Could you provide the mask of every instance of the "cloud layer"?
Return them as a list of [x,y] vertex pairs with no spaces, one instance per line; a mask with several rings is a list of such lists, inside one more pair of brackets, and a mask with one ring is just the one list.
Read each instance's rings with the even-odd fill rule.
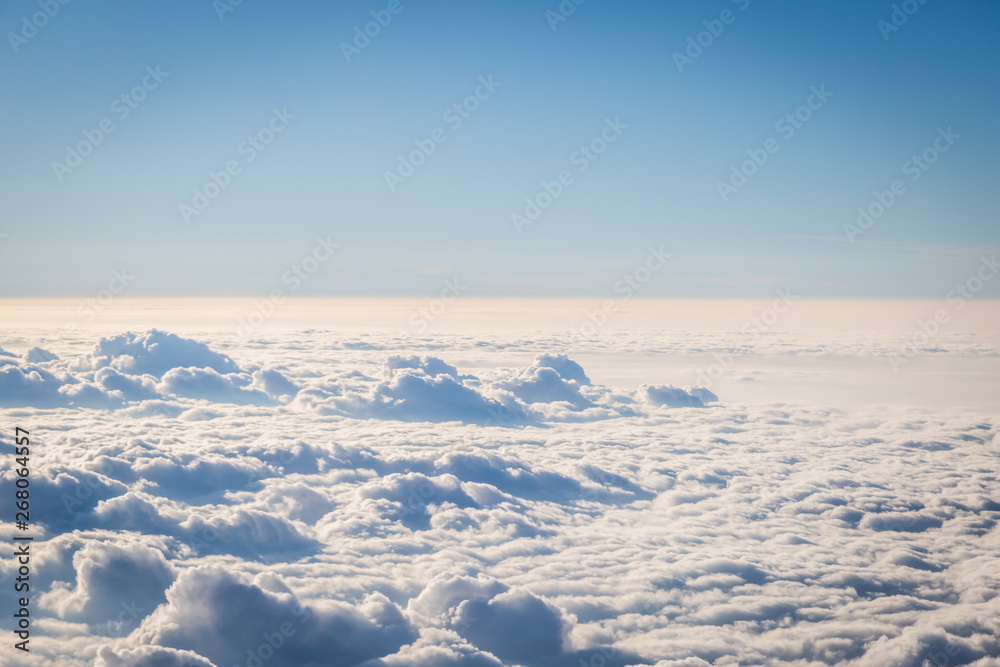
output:
[[[35,449],[32,472],[37,646],[24,664],[119,667],[344,666],[384,667],[644,665],[1000,665],[1000,493],[996,415],[967,411],[879,410],[843,412],[807,405],[731,405],[705,389],[658,384],[616,388],[595,383],[579,363],[544,344],[521,365],[451,364],[447,349],[435,353],[260,342],[226,349],[156,331],[105,338],[83,355],[38,341],[0,357],[0,395],[6,422],[32,426]],[[11,497],[15,475],[0,471],[0,496]],[[0,577],[14,576],[11,559],[3,559]],[[12,592],[3,586],[0,605],[10,608]],[[3,433],[0,450],[12,456],[11,442]]]

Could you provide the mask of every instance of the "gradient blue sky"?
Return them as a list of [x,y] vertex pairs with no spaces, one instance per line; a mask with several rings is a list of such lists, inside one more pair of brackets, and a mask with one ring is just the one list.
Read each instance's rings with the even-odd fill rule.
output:
[[[302,295],[434,295],[445,278],[459,277],[474,295],[600,296],[644,260],[652,243],[674,256],[642,289],[641,296],[767,296],[780,286],[804,296],[941,298],[999,247],[997,186],[1000,4],[984,0],[930,0],[885,41],[877,23],[892,16],[892,1],[750,2],[745,11],[729,0],[682,3],[588,0],[553,31],[545,15],[558,1],[467,1],[401,0],[403,10],[348,64],[339,46],[388,2],[244,1],[221,21],[211,0],[77,2],[65,6],[15,54],[7,36],[0,48],[0,186],[4,195],[0,221],[0,296],[93,295],[120,267],[135,275],[130,294],[255,295],[281,286],[281,275],[328,234],[342,249],[299,290]],[[517,235],[510,216],[569,164],[572,153],[599,133],[606,117],[619,117],[629,128],[530,228]],[[201,215],[185,225],[177,208],[236,154],[241,141],[267,124],[274,107],[286,108],[296,119]],[[903,163],[933,143],[938,128],[950,126],[962,137],[856,244],[847,244],[843,228],[902,172]],[[406,182],[390,193],[383,173],[439,126],[450,137]],[[715,184],[772,135],[782,148],[726,203]],[[117,128],[61,183],[51,165],[105,117]],[[441,114],[475,90],[478,77],[491,75],[503,85],[459,128],[451,131]],[[782,139],[773,126],[821,84],[835,94],[792,138]],[[681,73],[671,57],[726,8],[737,18]],[[111,112],[112,101],[140,82],[148,65],[170,74],[124,121]],[[20,31],[23,17],[39,11],[37,1],[11,0],[0,11],[3,34]],[[992,283],[979,296],[989,299],[999,293]]]

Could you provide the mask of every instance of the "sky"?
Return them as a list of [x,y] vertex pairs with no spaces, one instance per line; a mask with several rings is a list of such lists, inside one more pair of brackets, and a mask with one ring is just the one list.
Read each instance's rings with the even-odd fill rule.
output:
[[[985,0],[954,3],[705,1],[696,3],[406,0],[344,3],[186,0],[95,3],[12,0],[0,8],[0,85],[6,93],[0,99],[0,297],[80,296],[111,287],[135,296],[255,296],[279,289],[302,296],[435,296],[450,279],[474,296],[610,297],[625,275],[640,279],[636,297],[769,297],[783,288],[805,297],[942,299],[958,284],[967,282],[1000,246],[995,193],[1000,7]],[[859,207],[878,213],[865,228],[856,227]],[[996,298],[997,285],[986,280],[976,297]],[[912,158],[934,158],[921,168]]]

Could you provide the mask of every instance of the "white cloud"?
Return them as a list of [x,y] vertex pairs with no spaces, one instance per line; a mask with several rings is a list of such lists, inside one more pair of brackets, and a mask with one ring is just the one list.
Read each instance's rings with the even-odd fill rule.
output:
[[372,595],[356,607],[333,601],[314,606],[303,605],[291,594],[269,590],[219,568],[208,567],[184,572],[167,592],[168,603],[146,620],[130,639],[194,652],[219,665],[245,664],[254,654],[273,667],[302,667],[324,665],[344,667],[387,655],[416,639],[417,635],[399,608],[378,594]]
[[[26,353],[25,358],[28,363],[35,364],[47,363],[49,362],[58,360],[58,356],[40,347],[33,347]],[[0,350],[0,354],[2,354],[2,350]]]
[[216,667],[213,663],[195,653],[188,651],[180,651],[159,647],[146,646],[122,651],[118,654],[108,647],[102,647],[94,667]]
[[89,363],[95,369],[109,366],[121,372],[136,375],[148,374],[160,377],[171,369],[187,367],[208,368],[222,374],[234,373],[240,370],[229,357],[213,351],[204,343],[155,330],[142,334],[127,333],[100,340],[89,355]]
[[117,397],[126,402],[141,401],[159,398],[159,394],[156,387],[156,378],[151,375],[125,375],[109,367],[99,369],[94,375],[97,384],[108,393]]
[[527,591],[508,591],[488,600],[477,598],[464,601],[457,609],[453,624],[460,634],[476,645],[511,663],[523,663],[547,656],[555,656],[563,652],[565,637],[568,629],[560,611]]
[[35,365],[24,367],[13,364],[0,365],[0,404],[9,407],[17,407],[30,406],[43,408],[66,404],[66,397],[59,392],[63,382],[47,370]]
[[340,387],[300,394],[306,404],[318,409],[361,418],[443,422],[458,421],[469,423],[521,423],[527,419],[521,406],[508,394],[503,401],[480,392],[476,378],[459,375],[455,368],[434,357],[423,358],[394,356],[387,359],[383,367],[386,379],[363,389],[343,391]]
[[[266,653],[261,666],[498,667],[756,664],[935,665],[995,665],[1000,657],[1000,490],[995,473],[1000,422],[992,411],[876,407],[841,411],[804,403],[737,403],[703,390],[653,382],[603,386],[600,358],[613,347],[589,347],[586,372],[564,352],[577,349],[558,336],[460,336],[415,340],[389,334],[297,333],[231,348],[222,334],[186,339],[154,332],[105,338],[91,364],[66,361],[89,340],[35,340],[59,356],[46,362],[5,356],[0,373],[0,417],[32,429],[32,513],[39,641],[29,664],[65,667],[233,667]],[[711,336],[677,342],[623,331],[613,345],[668,357],[678,350],[713,344]],[[0,472],[0,497],[13,497],[15,475]],[[16,577],[11,559],[1,559],[0,577]],[[11,337],[19,351],[31,347],[27,334]],[[0,600],[9,609],[12,590],[5,583]],[[859,360],[883,342],[855,349]],[[7,437],[0,451],[14,455]]]
[[223,375],[211,368],[176,367],[165,372],[158,388],[161,393],[187,398],[202,399],[222,403],[251,404],[265,405],[275,402],[266,392],[249,388],[252,378],[244,374],[232,373]]
[[42,605],[52,610],[59,618],[86,623],[100,632],[110,634],[122,627],[133,627],[165,599],[164,592],[174,579],[173,571],[160,551],[138,544],[121,546],[98,542],[90,542],[74,555],[73,564],[76,574],[76,588],[55,587],[41,599]]
[[670,385],[641,385],[638,392],[639,397],[650,405],[676,408],[691,407],[704,407],[706,402],[713,402],[718,400],[717,396],[705,388],[693,388],[683,389]]

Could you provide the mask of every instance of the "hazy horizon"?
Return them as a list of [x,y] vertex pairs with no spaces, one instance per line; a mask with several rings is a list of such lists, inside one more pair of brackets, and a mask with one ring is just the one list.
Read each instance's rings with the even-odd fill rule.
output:
[[859,331],[906,332],[918,329],[921,320],[933,318],[936,311],[944,309],[950,316],[940,332],[997,333],[1000,329],[1000,300],[984,298],[950,302],[946,299],[894,299],[806,298],[784,291],[787,304],[777,295],[771,298],[665,298],[613,295],[566,298],[539,297],[533,298],[438,295],[427,297],[308,297],[282,294],[278,300],[265,296],[191,297],[92,294],[84,296],[0,299],[0,328],[30,326],[75,327],[96,330],[115,330],[126,324],[136,327],[210,331],[234,329],[250,315],[261,318],[255,329],[288,331],[298,328],[363,328],[407,330],[417,333],[454,330],[467,331],[533,329],[572,330],[587,322],[600,323],[592,333],[619,328],[664,328],[739,332],[754,316],[777,302],[785,308],[761,329],[765,331],[812,331],[816,332]]

